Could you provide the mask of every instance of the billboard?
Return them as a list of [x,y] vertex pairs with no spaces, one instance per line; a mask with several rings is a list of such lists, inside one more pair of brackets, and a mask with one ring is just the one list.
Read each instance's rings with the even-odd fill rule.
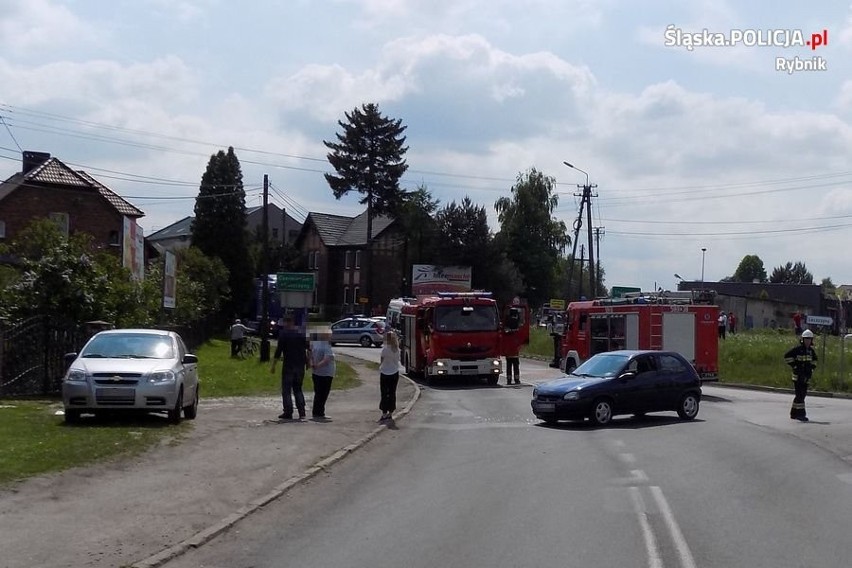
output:
[[176,304],[176,255],[170,251],[165,251],[164,269],[163,276],[163,308],[175,308]]
[[137,280],[142,280],[144,277],[144,236],[143,229],[136,223],[135,219],[125,216],[123,220],[122,249],[122,265],[130,270],[133,277]]
[[434,294],[438,292],[467,292],[471,290],[472,269],[468,266],[447,266],[414,264],[412,272],[412,292],[413,296]]

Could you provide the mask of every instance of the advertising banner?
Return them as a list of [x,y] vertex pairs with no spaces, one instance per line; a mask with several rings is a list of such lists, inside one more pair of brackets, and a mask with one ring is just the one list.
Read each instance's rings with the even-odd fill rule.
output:
[[471,267],[459,266],[444,266],[415,264],[412,271],[412,292],[414,296],[434,294],[438,292],[466,292],[471,291],[471,283],[472,271]]

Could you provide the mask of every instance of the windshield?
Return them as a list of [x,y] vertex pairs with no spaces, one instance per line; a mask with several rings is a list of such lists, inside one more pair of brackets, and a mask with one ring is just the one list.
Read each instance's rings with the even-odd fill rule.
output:
[[80,356],[84,358],[142,358],[165,359],[174,358],[174,350],[170,338],[165,335],[143,334],[105,334],[94,337],[86,346]]
[[623,355],[605,354],[600,354],[591,358],[574,370],[572,374],[581,376],[602,377],[611,377],[616,375],[623,369],[629,358]]
[[436,308],[435,315],[435,329],[439,331],[496,331],[498,327],[498,315],[495,305],[471,305],[465,306],[459,305],[457,306],[441,306]]

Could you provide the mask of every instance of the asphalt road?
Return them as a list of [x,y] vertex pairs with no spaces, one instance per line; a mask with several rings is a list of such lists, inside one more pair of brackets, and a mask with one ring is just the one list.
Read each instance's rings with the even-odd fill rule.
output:
[[539,566],[740,567],[846,567],[852,563],[852,406],[851,400],[809,398],[810,423],[802,424],[788,419],[790,395],[707,387],[698,420],[682,423],[674,413],[652,415],[640,421],[624,416],[602,430],[570,423],[554,427],[542,426],[530,413],[531,384],[554,374],[544,365],[524,361],[521,387],[491,387],[467,382],[425,388],[412,413],[350,457],[246,519],[206,545],[166,564],[171,567],[238,567],[321,566],[325,567],[442,566],[534,567]]

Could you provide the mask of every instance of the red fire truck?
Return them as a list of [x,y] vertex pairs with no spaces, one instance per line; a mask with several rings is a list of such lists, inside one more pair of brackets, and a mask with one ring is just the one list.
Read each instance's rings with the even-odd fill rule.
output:
[[560,346],[560,367],[568,373],[594,354],[621,349],[644,349],[676,351],[692,362],[704,382],[718,380],[718,340],[717,319],[720,311],[717,306],[704,303],[690,292],[668,292],[660,295],[631,293],[626,298],[571,302],[567,307],[565,327]]
[[529,309],[517,298],[504,312],[502,317],[496,301],[486,292],[449,292],[427,297],[419,297],[413,302],[401,306],[402,362],[407,374],[424,377],[428,383],[438,377],[461,376],[475,376],[485,378],[489,384],[496,384],[502,371],[502,356],[506,349],[529,342]]

